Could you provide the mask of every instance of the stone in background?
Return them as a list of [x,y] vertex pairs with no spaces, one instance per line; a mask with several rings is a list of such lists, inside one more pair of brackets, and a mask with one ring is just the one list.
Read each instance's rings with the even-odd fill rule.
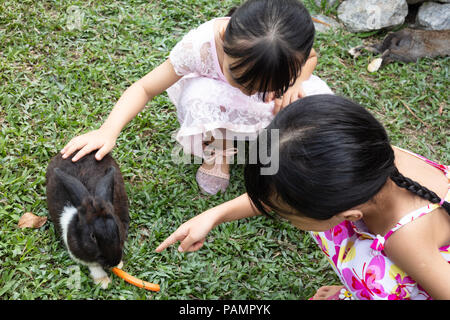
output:
[[[423,0],[341,0],[337,12],[337,17],[344,25],[347,30],[351,32],[365,32],[383,29],[392,29],[405,23],[405,18],[413,17],[414,21],[407,21],[411,27],[429,30],[450,30],[450,0],[427,1]],[[336,4],[340,0],[327,0],[326,6],[330,7]],[[314,0],[319,7],[321,4],[321,0]],[[410,16],[408,16],[408,10],[410,10]],[[417,10],[417,16],[414,15]]]
[[349,31],[354,32],[364,32],[388,28],[392,28],[403,24],[408,13],[408,5],[406,0],[367,0],[363,1],[359,0],[347,0],[342,2],[338,8],[338,17]]
[[446,4],[434,2],[426,2],[420,6],[417,16],[416,20],[416,24],[421,27],[427,30],[450,30],[450,3]]

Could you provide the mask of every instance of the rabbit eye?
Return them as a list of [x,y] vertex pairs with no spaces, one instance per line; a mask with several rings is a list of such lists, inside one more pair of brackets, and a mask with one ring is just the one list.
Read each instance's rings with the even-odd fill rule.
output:
[[95,242],[96,242],[96,238],[94,234],[95,233],[90,233],[90,238]]

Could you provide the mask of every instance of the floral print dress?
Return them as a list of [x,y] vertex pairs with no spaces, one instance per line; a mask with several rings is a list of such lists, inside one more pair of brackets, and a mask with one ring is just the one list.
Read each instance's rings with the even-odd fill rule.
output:
[[[397,230],[409,223],[431,212],[440,206],[440,204],[429,204],[406,215],[384,236],[371,234],[368,230],[363,221],[350,222],[345,221],[325,232],[311,232],[313,237],[326,256],[332,267],[339,277],[346,288],[351,294],[353,298],[360,300],[382,299],[387,300],[426,300],[431,299],[430,295],[417,283],[390,260],[383,251],[385,241]],[[412,152],[398,148],[419,158],[443,172],[450,181],[449,166],[438,164]],[[442,256],[450,263],[450,244],[439,249]],[[445,200],[450,202],[450,192],[446,193]]]

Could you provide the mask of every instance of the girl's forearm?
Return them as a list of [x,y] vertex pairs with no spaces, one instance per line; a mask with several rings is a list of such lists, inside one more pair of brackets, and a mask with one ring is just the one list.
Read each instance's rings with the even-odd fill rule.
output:
[[215,220],[215,226],[225,222],[228,222],[245,218],[256,216],[261,214],[252,204],[250,199],[246,193],[234,199],[224,203],[218,206],[213,208],[216,213]]
[[116,104],[105,122],[101,127],[117,137],[121,131],[139,112],[143,110],[146,104],[157,95],[161,93],[181,78],[181,76],[177,75],[169,59],[166,60],[166,61],[154,69],[142,78],[130,86],[122,95]]
[[312,74],[317,65],[318,59],[316,51],[313,49],[311,49],[310,55],[303,66],[300,74],[296,80],[294,86],[297,85],[301,85],[302,82],[308,80]]
[[180,245],[178,249],[180,252],[185,251],[196,251],[202,246],[208,233],[217,226],[222,223],[245,218],[254,216],[259,214],[252,206],[247,194],[240,195],[241,196],[205,211],[184,223],[174,232],[167,238],[156,248],[156,252],[161,252],[171,245],[178,241],[181,241]]
[[142,86],[137,83],[134,83],[124,92],[113,108],[111,112],[106,120],[101,127],[101,129],[107,130],[116,137],[120,134],[121,130],[141,111],[143,110],[148,101],[154,97],[149,97]]
[[313,72],[316,66],[318,61],[317,56],[313,55],[315,56],[310,56],[302,68],[302,70],[300,75],[297,79],[295,84],[300,83],[309,79]]

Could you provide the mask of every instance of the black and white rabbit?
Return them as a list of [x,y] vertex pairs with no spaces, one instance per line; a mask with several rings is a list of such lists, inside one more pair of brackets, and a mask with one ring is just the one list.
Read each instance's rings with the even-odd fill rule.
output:
[[89,268],[91,276],[96,284],[101,284],[102,288],[106,288],[111,281],[104,269],[108,269],[121,263],[124,245],[128,232],[129,221],[128,200],[123,179],[118,166],[114,159],[108,154],[99,162],[94,157],[95,151],[75,162],[71,162],[71,157],[63,159],[59,153],[51,159],[46,172],[46,192],[48,209],[51,218],[61,236],[68,251],[73,260]]

